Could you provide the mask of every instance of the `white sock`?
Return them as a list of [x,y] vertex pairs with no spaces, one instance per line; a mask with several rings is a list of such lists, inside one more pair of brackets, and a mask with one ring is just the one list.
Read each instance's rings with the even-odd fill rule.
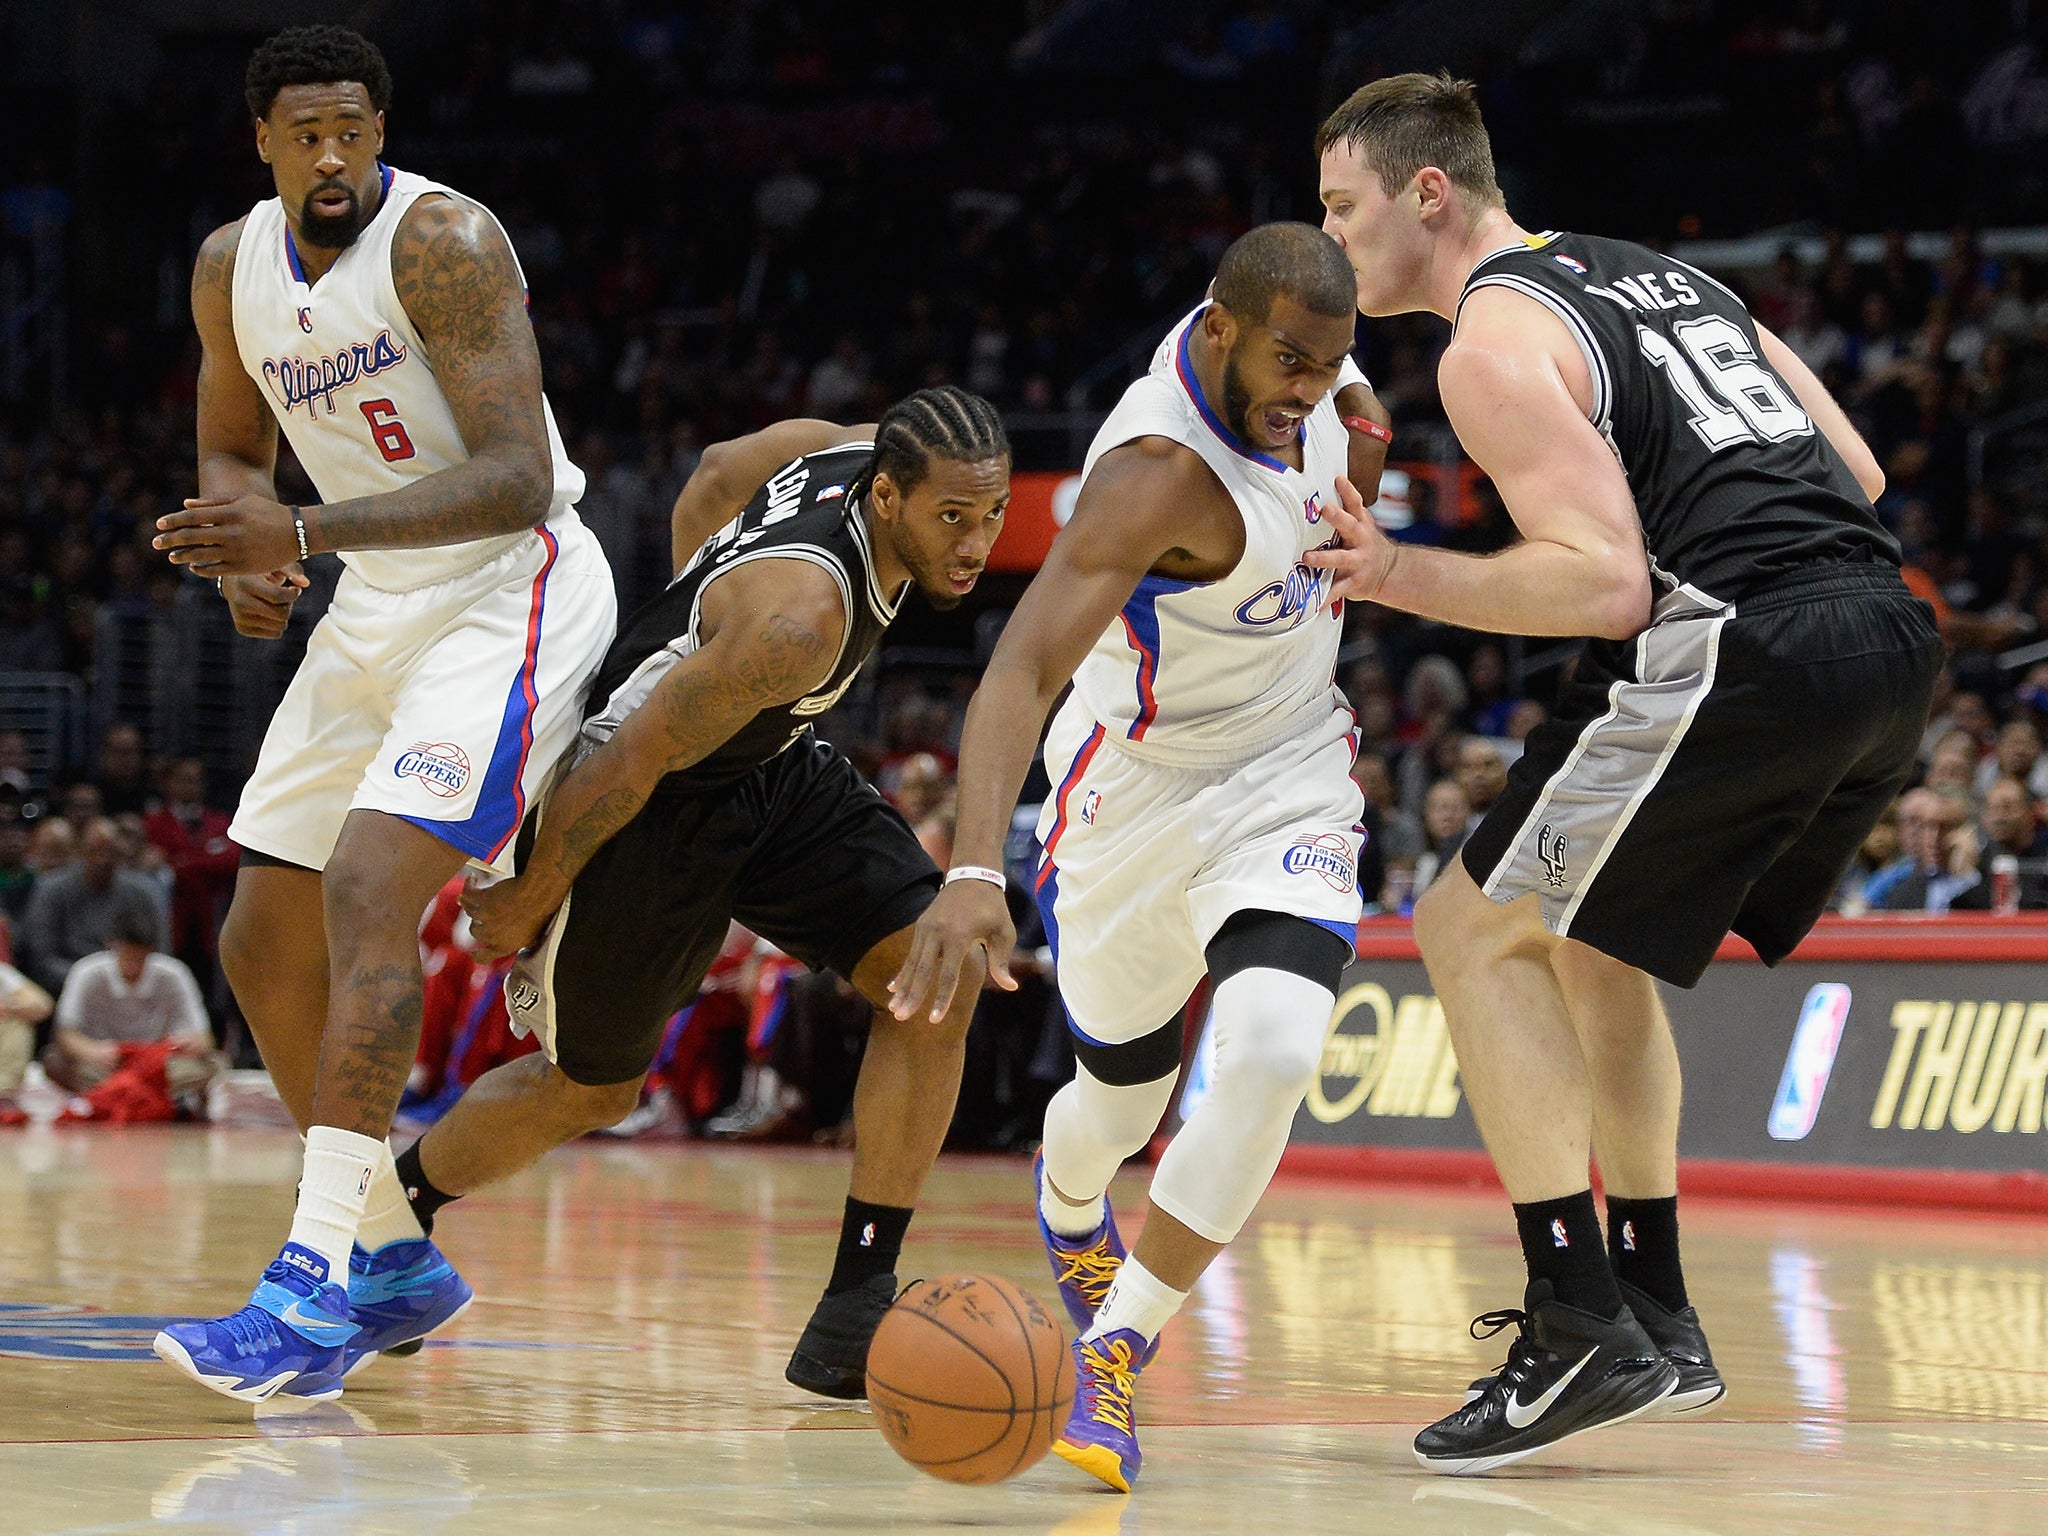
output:
[[347,1284],[348,1258],[379,1161],[391,1159],[388,1146],[381,1140],[318,1124],[308,1131],[297,1208],[288,1241],[310,1250],[326,1261],[328,1283]]
[[1106,1196],[1097,1194],[1092,1200],[1078,1203],[1069,1202],[1055,1188],[1049,1177],[1041,1177],[1039,1210],[1048,1228],[1056,1234],[1067,1237],[1081,1237],[1091,1234],[1102,1224],[1106,1211]]
[[1122,1328],[1136,1331],[1150,1344],[1185,1301],[1189,1292],[1173,1290],[1132,1257],[1124,1261],[1085,1338],[1093,1339]]
[[365,1249],[373,1252],[389,1243],[418,1240],[427,1235],[415,1216],[395,1168],[395,1160],[388,1143],[381,1144],[379,1160],[370,1185],[355,1240]]

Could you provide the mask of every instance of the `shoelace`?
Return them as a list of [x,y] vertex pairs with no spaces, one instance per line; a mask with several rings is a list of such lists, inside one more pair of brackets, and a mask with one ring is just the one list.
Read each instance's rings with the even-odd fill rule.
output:
[[1075,1283],[1092,1308],[1100,1307],[1121,1266],[1121,1261],[1108,1251],[1105,1242],[1083,1250],[1068,1251],[1062,1255],[1063,1267],[1058,1277],[1059,1284]]
[[1513,1326],[1518,1329],[1517,1337],[1510,1345],[1507,1360],[1495,1375],[1496,1381],[1505,1382],[1512,1386],[1519,1384],[1534,1348],[1531,1338],[1531,1317],[1521,1309],[1503,1309],[1482,1314],[1471,1322],[1468,1330],[1474,1339],[1482,1342]]
[[1130,1432],[1136,1357],[1128,1341],[1120,1337],[1101,1340],[1083,1340],[1081,1347],[1081,1362],[1096,1378],[1090,1415],[1098,1422],[1127,1433]]

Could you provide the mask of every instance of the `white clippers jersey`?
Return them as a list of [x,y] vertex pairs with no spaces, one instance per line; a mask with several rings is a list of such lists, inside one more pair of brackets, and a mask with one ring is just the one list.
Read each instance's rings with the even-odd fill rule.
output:
[[1202,395],[1188,353],[1191,333],[1203,310],[1197,309],[1166,336],[1146,376],[1132,383],[1092,442],[1083,478],[1106,452],[1142,436],[1166,437],[1197,452],[1228,491],[1244,519],[1244,555],[1229,576],[1206,584],[1148,575],[1084,660],[1075,677],[1075,694],[1117,746],[1139,757],[1192,767],[1242,761],[1329,718],[1344,707],[1332,677],[1342,627],[1339,613],[1322,611],[1332,573],[1301,564],[1303,553],[1335,542],[1321,509],[1336,503],[1335,479],[1348,468],[1348,437],[1331,393],[1303,424],[1301,471],[1244,443]]
[[[381,494],[465,460],[469,456],[420,338],[396,293],[391,266],[392,241],[406,211],[424,194],[461,195],[421,176],[381,167],[384,193],[373,219],[327,273],[310,286],[305,280],[279,198],[257,204],[245,220],[232,278],[232,315],[241,361],[270,403],[295,453],[325,503]],[[529,535],[523,532],[453,545],[343,553],[342,558],[366,582],[385,591],[406,591],[446,580],[482,565]],[[548,523],[571,519],[585,485],[583,473],[569,460],[544,397],[542,403],[554,468],[554,495]]]

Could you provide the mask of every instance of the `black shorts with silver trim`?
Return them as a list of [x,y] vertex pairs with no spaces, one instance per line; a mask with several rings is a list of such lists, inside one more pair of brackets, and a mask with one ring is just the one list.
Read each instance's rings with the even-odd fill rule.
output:
[[1535,893],[1546,927],[1679,986],[1694,986],[1729,931],[1745,937],[1772,965],[1792,951],[1822,913],[1865,836],[1909,780],[1943,653],[1933,614],[1886,565],[1836,565],[1723,605],[1683,586],[1658,601],[1650,628],[1628,642],[1593,641],[1560,696],[1558,716],[1533,731],[1501,797],[1462,848],[1465,867],[1486,895],[1501,903]]
[[734,920],[815,970],[829,969],[850,980],[858,963],[882,940],[917,921],[940,888],[940,874],[904,818],[829,745],[809,734],[734,783],[700,791],[656,792],[636,818],[593,855],[541,942],[516,964],[505,985],[513,1027],[532,1036],[571,1081],[594,1086],[633,1080],[649,1069],[671,1016],[695,997]]

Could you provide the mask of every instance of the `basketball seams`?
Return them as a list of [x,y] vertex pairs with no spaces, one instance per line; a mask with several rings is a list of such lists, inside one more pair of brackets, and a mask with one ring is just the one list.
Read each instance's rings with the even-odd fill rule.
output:
[[1004,1387],[1010,1398],[1009,1411],[1014,1413],[1018,1407],[1015,1387],[1004,1368],[983,1349],[951,1326],[930,1314],[912,1309],[908,1315],[919,1317],[953,1338],[988,1366]]
[[1003,1478],[1015,1475],[1020,1470],[1026,1453],[1030,1450],[1038,1417],[1044,1410],[1039,1389],[1039,1373],[1036,1349],[1033,1344],[1031,1327],[1006,1288],[991,1286],[992,1290],[1001,1298],[1017,1323],[1031,1372],[1031,1410],[1023,1443]]

